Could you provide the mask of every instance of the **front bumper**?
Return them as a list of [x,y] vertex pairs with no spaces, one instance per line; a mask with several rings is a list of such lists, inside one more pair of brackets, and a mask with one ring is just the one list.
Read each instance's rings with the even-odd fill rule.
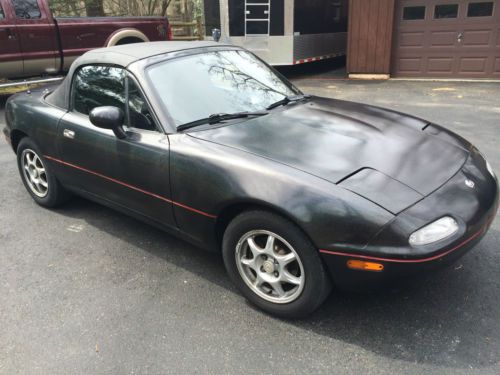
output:
[[[449,264],[453,262],[477,244],[488,230],[497,212],[499,188],[496,178],[489,173],[483,158],[474,148],[461,170],[440,188],[398,215],[366,246],[360,249],[337,248],[319,250],[336,284],[343,288],[351,288],[380,281],[384,281]],[[446,239],[425,246],[411,246],[407,240],[412,232],[444,216],[452,216],[459,224],[458,232]],[[347,267],[347,261],[352,259],[375,262],[383,265],[383,270],[378,272],[354,270]],[[465,184],[466,179],[474,181],[474,188],[469,187]]]

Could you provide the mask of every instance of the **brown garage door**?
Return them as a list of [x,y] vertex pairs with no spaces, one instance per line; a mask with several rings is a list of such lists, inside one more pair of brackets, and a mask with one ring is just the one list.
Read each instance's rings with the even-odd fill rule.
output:
[[418,77],[447,77],[500,78],[500,0],[489,1],[465,0],[401,0],[396,2],[396,6],[391,68],[393,76]]

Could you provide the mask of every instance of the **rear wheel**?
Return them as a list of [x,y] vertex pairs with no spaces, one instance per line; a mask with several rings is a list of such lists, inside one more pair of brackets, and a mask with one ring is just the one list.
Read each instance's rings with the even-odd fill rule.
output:
[[223,255],[226,268],[231,278],[246,297],[253,303],[264,310],[275,315],[288,318],[294,318],[306,316],[319,307],[327,296],[331,288],[330,282],[317,251],[309,240],[296,225],[280,216],[264,211],[251,211],[240,215],[231,222],[225,232],[223,242]]
[[139,43],[143,43],[144,41],[138,38],[134,37],[127,37],[120,40],[115,44],[118,45],[122,45]]
[[16,150],[19,171],[24,185],[27,190],[35,201],[39,204],[46,207],[54,207],[59,205],[66,201],[69,196],[66,190],[62,187],[43,157],[38,148],[31,139],[26,137],[21,140]]

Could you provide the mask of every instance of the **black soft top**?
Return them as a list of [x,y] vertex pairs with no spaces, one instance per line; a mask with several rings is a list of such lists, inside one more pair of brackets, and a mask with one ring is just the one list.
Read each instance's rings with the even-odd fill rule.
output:
[[[134,63],[141,60],[160,55],[191,49],[196,49],[210,47],[222,47],[226,46],[220,43],[205,41],[162,41],[160,42],[152,42],[131,44],[95,49],[85,53],[73,62],[67,76],[62,82],[45,100],[51,104],[64,109],[68,109],[71,82],[74,72],[81,66],[92,64],[109,64],[121,66],[125,68]],[[227,47],[235,47],[233,46],[227,45]]]

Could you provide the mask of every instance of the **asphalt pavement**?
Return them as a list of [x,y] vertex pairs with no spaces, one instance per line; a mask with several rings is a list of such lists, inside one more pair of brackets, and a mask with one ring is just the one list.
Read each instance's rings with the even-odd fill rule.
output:
[[[225,273],[221,257],[217,254],[208,253],[126,216],[78,197],[60,209],[48,210],[37,206],[25,191],[18,174],[15,156],[2,138],[0,148],[0,374],[165,374],[169,373],[230,374],[275,374],[314,373],[337,374],[382,373],[437,374],[500,374],[500,222],[498,215],[491,229],[480,244],[451,267],[374,292],[354,293],[333,292],[321,309],[307,319],[294,321],[276,319],[250,306],[232,285]],[[384,82],[346,81],[331,77],[298,76],[293,80],[304,92],[376,104],[420,116],[445,126],[471,140],[490,160],[494,168],[500,173],[500,84],[390,81]],[[0,109],[0,129],[5,120]]]

